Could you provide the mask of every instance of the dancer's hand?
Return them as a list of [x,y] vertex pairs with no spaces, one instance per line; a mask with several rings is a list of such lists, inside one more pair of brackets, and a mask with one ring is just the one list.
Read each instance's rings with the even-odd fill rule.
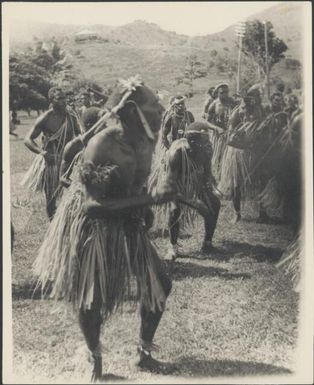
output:
[[166,183],[160,187],[156,192],[152,194],[153,198],[154,199],[156,203],[161,203],[166,202],[164,203],[171,201],[175,199],[177,195],[177,191],[175,185],[172,183]]

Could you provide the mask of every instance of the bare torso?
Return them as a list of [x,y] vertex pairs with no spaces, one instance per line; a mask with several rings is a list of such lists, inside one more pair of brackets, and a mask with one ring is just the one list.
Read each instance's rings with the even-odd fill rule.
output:
[[[79,127],[75,117],[66,111],[64,113],[60,112],[60,113],[51,109],[42,115],[35,125],[34,136],[35,138],[40,131],[43,135],[42,142],[42,147],[47,151],[53,153],[57,151],[57,148],[62,148],[65,146],[60,146],[58,142],[60,141],[64,142],[64,144],[72,140],[74,136],[79,134]],[[67,124],[66,128],[63,134],[58,138],[58,132],[64,124]]]
[[91,162],[95,167],[115,167],[115,173],[116,177],[109,180],[102,185],[98,184],[95,186],[86,185],[87,191],[95,198],[101,198],[104,193],[111,198],[139,195],[142,191],[150,171],[152,152],[152,147],[145,137],[142,139],[142,143],[137,142],[137,149],[129,144],[124,134],[123,129],[119,128],[109,128],[94,136],[89,142],[83,154],[83,162],[87,163]]

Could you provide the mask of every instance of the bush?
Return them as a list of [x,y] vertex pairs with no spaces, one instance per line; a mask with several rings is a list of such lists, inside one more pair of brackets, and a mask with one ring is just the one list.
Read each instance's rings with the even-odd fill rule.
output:
[[286,58],[285,61],[285,66],[287,69],[291,69],[293,70],[301,68],[301,64],[299,60],[291,58]]

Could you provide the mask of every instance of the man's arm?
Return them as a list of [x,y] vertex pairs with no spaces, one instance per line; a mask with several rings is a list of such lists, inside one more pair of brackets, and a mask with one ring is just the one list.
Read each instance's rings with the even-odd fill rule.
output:
[[195,123],[195,119],[193,115],[189,110],[188,112],[188,116],[189,124],[193,123],[194,121]]
[[44,128],[46,115],[45,115],[38,118],[34,125],[25,137],[24,139],[24,143],[29,150],[37,154],[40,154],[45,155],[47,151],[43,151],[42,149],[35,141],[43,131]]
[[171,144],[169,142],[167,137],[171,131],[171,121],[172,119],[170,115],[169,117],[165,118],[167,119],[162,127],[162,142],[164,146],[165,146],[168,150]]
[[[85,201],[83,205],[83,209],[87,215],[93,218],[100,218],[108,214],[122,214],[126,212],[126,210],[164,203],[170,200],[168,195],[164,194],[163,196],[159,195],[153,197],[151,194],[146,194],[119,199],[104,199],[101,195],[99,188],[93,184],[91,176],[98,165],[104,165],[108,163],[107,154],[112,153],[114,145],[106,133],[102,137],[94,138],[87,146],[84,152],[84,169],[81,173],[81,180],[85,187]],[[108,181],[108,187],[110,190],[110,179],[113,178],[119,177],[119,175],[110,175],[110,172],[114,173],[118,172],[114,169],[109,170]]]
[[70,186],[71,182],[70,175],[72,171],[71,166],[73,166],[73,161],[75,157],[84,147],[84,145],[80,136],[73,138],[70,142],[69,141],[66,145],[63,152],[62,160],[60,168],[60,181],[62,185],[66,188]]
[[208,97],[205,101],[203,109],[203,117],[207,117],[209,107],[212,102],[212,98],[210,97]]
[[207,119],[210,123],[211,122],[214,120],[215,114],[215,101],[212,101],[212,102],[209,106],[208,108]]
[[237,108],[233,110],[230,116],[228,126],[228,130],[231,131],[235,129],[239,124],[240,123],[239,108]]
[[206,152],[206,154],[203,165],[204,169],[204,181],[206,189],[210,189],[211,190],[213,185],[216,185],[216,181],[214,176],[212,173],[212,155],[213,153],[211,144],[209,144],[209,146]]
[[71,116],[73,124],[73,128],[75,136],[77,136],[81,135],[84,131],[83,127],[81,126],[79,121],[77,117],[73,114],[71,114]]

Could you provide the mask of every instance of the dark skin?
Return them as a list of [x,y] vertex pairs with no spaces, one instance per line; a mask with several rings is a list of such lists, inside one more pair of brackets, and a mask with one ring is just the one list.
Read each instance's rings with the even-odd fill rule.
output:
[[[56,156],[61,154],[54,154],[54,143],[48,142],[45,148],[43,148],[37,144],[36,139],[42,134],[49,139],[52,136],[57,132],[64,123],[67,115],[66,106],[66,99],[62,91],[57,91],[54,95],[52,101],[51,99],[52,108],[46,112],[38,119],[33,127],[25,137],[24,142],[27,148],[34,153],[43,155],[47,164],[52,166],[56,161]],[[49,196],[51,194],[46,190],[47,210],[49,218],[51,219],[56,209],[56,203],[54,198]],[[79,135],[80,129],[77,121],[73,118],[74,135]],[[68,142],[73,138],[72,132],[68,132],[65,141]]]
[[[229,114],[230,110],[234,107],[236,103],[235,102],[229,95],[229,88],[227,87],[222,87],[218,89],[218,94],[217,99],[216,99],[212,102],[208,108],[207,116],[207,120],[216,124],[217,124],[223,128],[226,129],[226,127],[224,127],[225,122],[225,118],[226,108],[227,110],[227,114]],[[216,119],[220,117],[221,123]]]
[[[136,199],[145,192],[145,184],[150,171],[152,155],[158,136],[163,110],[156,97],[150,89],[143,86],[133,98],[141,109],[151,129],[154,139],[149,139],[145,132],[134,103],[128,103],[119,113],[121,119],[122,127],[112,127],[98,133],[90,139],[83,154],[83,162],[91,162],[96,166],[111,164],[117,166],[118,182],[110,182],[103,186],[98,183],[96,187],[85,182],[85,202],[82,207],[87,216],[94,218],[98,217],[123,215],[127,217],[133,210],[126,210],[130,199]],[[79,313],[79,323],[89,348],[93,352],[99,344],[100,330],[102,322],[101,311],[101,298],[99,292],[99,284],[95,281],[94,301],[91,310],[81,309]],[[148,343],[152,341],[162,315],[160,311],[152,312],[145,307],[142,302],[140,309],[141,321],[140,338]],[[170,293],[171,283],[164,272],[158,264],[157,271],[166,296]],[[95,356],[93,380],[101,377],[101,358]],[[154,199],[165,197],[173,192],[165,190],[158,192]],[[132,240],[132,225],[128,232]],[[106,189],[106,199],[101,198]],[[131,223],[128,219],[127,223]]]
[[[182,165],[182,151],[184,147],[193,161],[197,164],[199,172],[198,180],[203,191],[201,200],[208,209],[208,214],[204,216],[205,234],[203,246],[203,251],[211,251],[206,249],[206,245],[210,248],[218,217],[220,208],[220,200],[213,194],[212,187],[214,180],[211,171],[211,158],[212,152],[207,133],[200,133],[190,134],[187,131],[186,139],[182,139],[169,149],[169,169],[166,184],[170,190],[177,180],[181,179]],[[175,199],[171,204],[171,210],[169,222],[170,236],[171,245],[176,245],[179,236],[180,224],[179,220],[181,212],[180,204]]]
[[[185,115],[183,119],[180,118],[176,116],[172,116],[172,117],[168,119],[162,130],[162,140],[164,145],[168,150],[171,144],[167,137],[170,133],[172,129],[173,140],[174,140],[178,139],[180,134],[179,131],[180,129],[182,132],[181,136],[185,133],[186,126],[195,121],[193,114],[189,111],[185,111]],[[185,109],[185,105],[184,101],[181,102],[177,104],[177,109],[184,111]]]
[[[245,102],[241,110],[238,109],[233,112],[230,118],[229,125],[229,130],[231,131],[241,123],[241,118],[245,117],[250,120],[261,119],[262,113],[260,101],[260,97],[254,97],[249,95]],[[235,212],[235,217],[234,222],[236,222],[242,218],[240,213],[241,207],[241,190],[240,186],[237,186],[232,193],[232,199],[233,205]],[[263,221],[267,216],[265,210],[260,205],[259,212],[259,217],[258,221]]]

